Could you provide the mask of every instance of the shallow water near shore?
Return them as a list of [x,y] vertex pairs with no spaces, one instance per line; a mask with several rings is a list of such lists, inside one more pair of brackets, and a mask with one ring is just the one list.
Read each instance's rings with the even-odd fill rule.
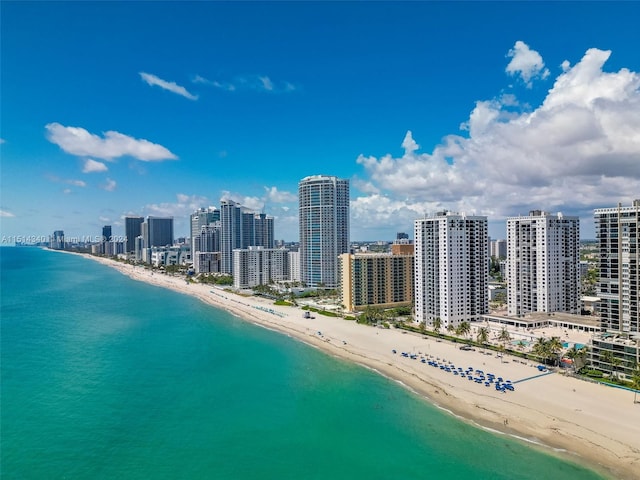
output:
[[387,479],[392,477],[502,479],[597,479],[600,475],[501,435],[492,434],[452,417],[396,383],[366,368],[333,358],[289,337],[248,323],[184,295],[138,282],[84,258],[31,248],[1,248],[2,327],[2,478],[50,479],[55,478],[224,478],[243,479],[268,478],[358,478]]

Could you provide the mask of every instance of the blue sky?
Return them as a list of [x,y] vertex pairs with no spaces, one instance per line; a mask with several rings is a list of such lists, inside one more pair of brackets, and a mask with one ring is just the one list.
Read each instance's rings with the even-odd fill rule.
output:
[[258,2],[1,2],[1,182],[0,217],[2,236],[46,236],[58,228],[73,236],[98,235],[103,224],[113,225],[114,234],[123,234],[123,215],[174,215],[176,235],[187,235],[189,213],[200,206],[219,205],[222,197],[274,216],[277,239],[297,240],[297,183],[307,175],[334,175],[351,180],[351,240],[391,240],[399,230],[412,234],[413,220],[442,209],[489,216],[491,237],[505,238],[504,218],[537,209],[581,216],[582,238],[594,238],[592,209],[630,203],[640,196],[640,37],[637,26],[640,2],[553,2]]

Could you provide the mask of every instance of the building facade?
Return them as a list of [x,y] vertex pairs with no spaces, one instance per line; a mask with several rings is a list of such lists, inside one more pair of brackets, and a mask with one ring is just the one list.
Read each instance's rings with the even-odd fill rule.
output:
[[317,175],[306,177],[301,180],[298,187],[299,201],[300,263],[301,280],[306,286],[317,287],[336,288],[339,282],[338,269],[338,255],[349,252],[349,181],[332,176]]
[[289,261],[288,259],[289,265],[289,280],[292,282],[301,282],[300,265],[300,255],[299,251],[289,251],[288,253]]
[[640,321],[638,287],[640,280],[640,200],[634,200],[631,206],[596,209],[594,213],[597,240],[599,248],[599,278],[597,288],[599,300],[596,309],[600,317],[602,334],[595,336],[592,343],[591,360],[593,366],[605,372],[630,378],[634,365],[640,365]]
[[173,217],[160,217],[148,216],[141,226],[141,233],[143,240],[143,248],[160,247],[169,246],[173,245],[174,240],[173,223]]
[[246,249],[236,249],[233,251],[234,271],[233,279],[235,288],[239,289],[252,288],[259,285],[266,285],[273,282],[288,280],[288,251],[285,249],[268,249],[261,246],[251,246]]
[[368,306],[375,306],[383,308],[389,308],[401,306],[411,306],[413,302],[414,288],[414,253],[406,254],[376,253],[359,253],[355,254],[345,253],[339,256],[340,289],[339,287],[341,303],[347,311],[352,312],[363,310]]
[[555,215],[535,209],[527,216],[511,217],[507,219],[507,293],[508,315],[513,316],[522,316],[534,312],[562,312],[580,314],[580,237],[579,218],[574,216]]
[[487,216],[471,216],[449,212],[441,212],[435,215],[415,221],[415,291],[414,300],[416,322],[432,326],[436,318],[440,319],[443,329],[451,325],[456,328],[463,322],[480,321],[482,315],[488,313],[488,227]]
[[207,208],[201,208],[197,210],[190,215],[190,232],[192,256],[194,256],[196,251],[214,251],[212,250],[204,250],[196,248],[195,243],[199,236],[202,230],[202,228],[209,225],[220,221],[220,210],[212,206]]
[[144,221],[144,217],[127,216],[125,219],[125,249],[127,253],[135,252],[136,240],[137,237],[141,236],[142,232],[141,230],[141,226]]

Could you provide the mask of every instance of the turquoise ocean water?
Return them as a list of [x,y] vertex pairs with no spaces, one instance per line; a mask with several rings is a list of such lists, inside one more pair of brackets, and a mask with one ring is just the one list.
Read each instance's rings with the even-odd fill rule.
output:
[[1,292],[1,475],[7,479],[389,479],[597,479],[599,475],[503,436],[486,432],[453,418],[395,383],[361,367],[337,360],[283,335],[257,327],[189,297],[131,280],[116,271],[84,258],[32,248],[0,248]]

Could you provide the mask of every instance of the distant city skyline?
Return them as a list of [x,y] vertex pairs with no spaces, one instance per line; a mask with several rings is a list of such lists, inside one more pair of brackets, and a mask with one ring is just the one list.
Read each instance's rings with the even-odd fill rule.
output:
[[26,2],[2,2],[1,33],[2,100],[0,229],[3,237],[48,237],[59,229],[71,238],[102,234],[102,227],[110,224],[114,236],[125,236],[125,217],[174,217],[174,237],[190,237],[192,212],[230,200],[274,218],[274,239],[299,241],[297,184],[303,177],[326,174],[350,180],[350,240],[393,240],[398,232],[413,232],[413,221],[443,210],[487,217],[490,238],[506,239],[506,219],[538,210],[580,217],[581,239],[595,239],[594,210],[629,204],[640,195],[640,62],[638,55],[640,3],[634,2],[117,2]]

